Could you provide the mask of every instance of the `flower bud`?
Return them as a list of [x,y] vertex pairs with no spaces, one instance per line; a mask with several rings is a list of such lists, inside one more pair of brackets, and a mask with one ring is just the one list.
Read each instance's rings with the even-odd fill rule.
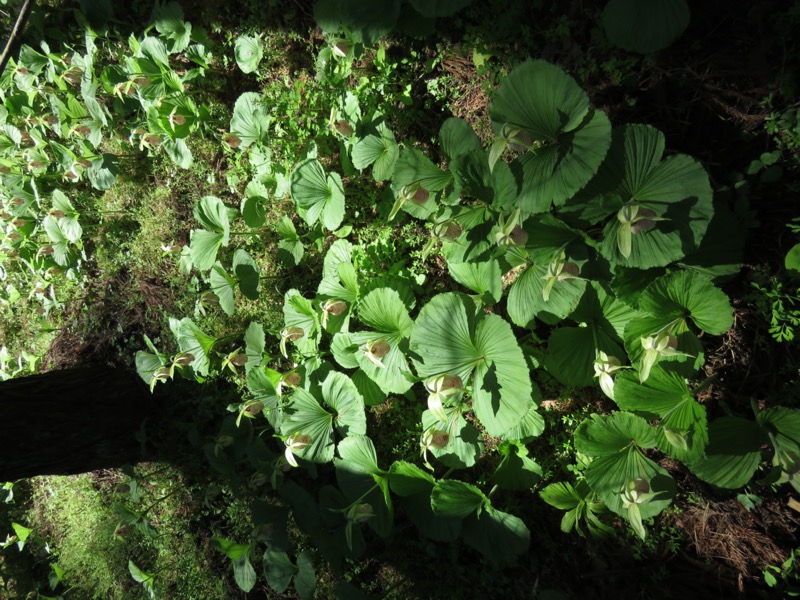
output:
[[350,522],[357,523],[363,523],[375,515],[371,505],[367,503],[353,505],[347,512],[346,517]]
[[281,382],[293,388],[299,386],[301,382],[302,378],[300,374],[296,371],[291,371],[281,376]]
[[434,226],[433,231],[434,236],[438,238],[452,241],[459,237],[463,231],[463,227],[455,221],[448,220]]
[[236,354],[230,358],[230,362],[235,366],[240,367],[244,366],[248,361],[247,355],[243,354]]
[[383,368],[385,367],[381,360],[384,357],[390,352],[391,348],[388,342],[382,339],[374,341],[369,341],[365,344],[364,353],[368,360],[376,366]]
[[254,416],[262,412],[264,407],[263,403],[259,401],[252,401],[248,402],[244,409],[247,413]]
[[334,56],[338,58],[343,58],[347,57],[350,49],[348,45],[345,41],[341,40],[332,44],[331,49]]
[[353,135],[354,131],[353,127],[349,124],[348,120],[340,119],[333,123],[333,127],[338,133],[347,138]]
[[228,133],[223,136],[223,140],[229,147],[234,148],[238,148],[241,143],[241,139],[236,135],[232,133]]
[[179,353],[173,360],[174,364],[181,366],[186,366],[192,363],[195,359],[194,355],[190,353]]
[[650,490],[651,490],[649,481],[643,478],[635,478],[627,481],[621,493],[624,507],[633,504],[641,504],[649,499]]
[[229,435],[220,435],[216,440],[217,446],[224,448],[230,447],[235,441],[233,436]]
[[305,333],[303,329],[295,326],[283,329],[281,333],[282,337],[290,341],[294,342],[304,337]]

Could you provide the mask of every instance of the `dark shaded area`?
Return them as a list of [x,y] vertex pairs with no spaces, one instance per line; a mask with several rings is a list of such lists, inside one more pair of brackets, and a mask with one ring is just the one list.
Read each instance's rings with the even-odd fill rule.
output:
[[138,376],[123,370],[101,366],[91,367],[84,366],[0,382],[0,404],[4,425],[4,442],[0,456],[0,481],[10,481],[45,474],[63,475],[87,472],[96,469],[118,467],[144,459],[146,445],[144,435],[146,422],[156,416],[153,398]]

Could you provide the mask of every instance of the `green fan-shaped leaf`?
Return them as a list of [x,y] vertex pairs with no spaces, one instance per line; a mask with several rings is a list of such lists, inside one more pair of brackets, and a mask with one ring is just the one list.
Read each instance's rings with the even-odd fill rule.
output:
[[53,248],[53,258],[58,265],[66,267],[70,265],[75,257],[70,247],[70,242],[66,234],[62,229],[59,221],[51,216],[47,216],[42,223]]
[[614,454],[595,458],[586,469],[585,474],[586,480],[590,487],[612,512],[629,518],[629,512],[624,506],[622,500],[623,491],[630,482],[637,479],[643,479],[648,482],[652,499],[637,505],[641,518],[649,518],[658,514],[668,506],[676,494],[676,483],[663,468],[645,456],[634,445]]
[[576,248],[583,245],[583,234],[565,223],[551,214],[534,215],[523,223],[523,227],[528,235],[528,239],[525,244],[525,248],[534,259],[540,261],[549,261],[552,256],[562,250]]
[[324,409],[316,399],[308,392],[301,388],[297,388],[282,411],[281,433],[286,436],[299,435],[308,435],[312,439],[307,447],[294,452],[295,454],[313,462],[321,463],[332,462],[334,455],[334,445],[332,436],[334,415]]
[[655,430],[643,418],[627,413],[613,413],[610,415],[602,416],[595,414],[581,423],[575,433],[575,444],[578,451],[588,456],[598,457],[616,454],[623,451],[632,446],[644,448],[652,448],[658,445]]
[[691,471],[701,479],[719,487],[731,489],[739,488],[747,484],[753,476],[761,462],[761,433],[757,423],[734,416],[724,416],[713,421],[709,426],[709,442],[706,448],[705,457],[687,463]]
[[649,285],[639,299],[639,309],[654,315],[663,315],[665,320],[684,318],[687,313],[698,328],[713,335],[721,335],[733,325],[733,314],[727,296],[704,277],[694,272],[686,271],[678,271],[658,278]]
[[530,531],[521,519],[513,515],[497,510],[489,508],[476,515],[472,515],[465,519],[463,525],[463,536],[466,543],[483,554],[488,562],[496,564],[509,564],[528,551],[530,543]]
[[175,337],[181,352],[191,354],[194,358],[191,365],[196,373],[204,376],[208,374],[208,370],[210,365],[209,358],[211,351],[217,339],[207,334],[201,329],[190,319],[187,317],[178,321],[174,319],[170,319],[170,328]]
[[182,8],[178,2],[167,2],[156,6],[153,11],[153,18],[155,25],[157,31],[167,37],[171,42],[169,49],[170,53],[176,53],[183,52],[188,46],[191,40],[191,36],[192,28],[191,23],[184,21],[184,14]]
[[165,139],[162,144],[163,147],[174,164],[183,169],[189,169],[193,163],[193,156],[185,140],[180,138],[178,139]]
[[562,327],[554,330],[549,339],[545,363],[547,370],[565,385],[584,386],[591,386],[595,381],[593,365],[598,356],[598,351],[603,351],[610,357],[615,357],[620,360],[624,358],[624,352],[619,344],[601,327],[593,323],[583,327]]
[[351,470],[356,470],[366,474],[385,475],[384,471],[378,467],[377,455],[373,444],[369,437],[362,435],[350,435],[341,441],[337,447],[341,459],[337,460],[337,465],[344,461],[349,462]]
[[608,356],[617,358],[622,363],[625,357],[621,344],[621,335],[625,324],[638,314],[620,302],[601,284],[593,282],[586,290],[579,304],[569,318],[579,323],[580,327],[564,327],[557,329],[551,334],[545,359],[546,368],[558,379],[568,385],[591,385],[595,380],[594,364],[600,350]]
[[217,296],[220,308],[229,316],[233,315],[235,307],[234,294],[235,287],[237,282],[235,278],[229,275],[221,264],[217,262],[212,269],[210,275],[209,282],[211,289]]
[[335,425],[341,435],[366,435],[366,420],[363,399],[352,381],[343,374],[336,372],[331,372],[326,378],[322,386],[322,392],[325,402],[336,412]]
[[396,461],[391,466],[389,472],[389,479],[391,490],[396,494],[403,497],[423,493],[429,493],[435,484],[435,480],[432,475],[413,464],[403,461]]
[[757,421],[760,425],[768,430],[786,438],[796,444],[800,444],[800,411],[784,407],[772,407],[759,413],[757,417]]
[[153,60],[157,64],[168,69],[169,67],[169,57],[166,45],[158,36],[147,36],[140,43],[141,53]]
[[227,209],[221,199],[214,196],[205,196],[196,204],[193,210],[194,217],[207,229],[215,232],[224,234],[223,243],[226,247],[229,241],[228,237],[230,229]]
[[533,387],[534,397],[534,403],[519,423],[519,424],[504,433],[501,437],[505,440],[513,440],[518,441],[524,444],[529,442],[540,435],[544,429],[544,419],[537,409],[542,400],[542,396],[538,387],[534,383]]
[[354,146],[352,150],[352,156],[353,164],[357,169],[362,170],[371,165],[373,166],[373,176],[376,181],[384,181],[392,177],[399,154],[399,147],[392,132],[384,126],[377,135],[370,134],[360,139]]
[[302,296],[299,291],[292,289],[285,294],[283,308],[285,328],[298,327],[305,333],[301,338],[293,342],[300,352],[307,355],[315,352],[320,330],[319,318],[311,302]]
[[491,305],[500,301],[502,294],[502,274],[497,260],[490,260],[485,262],[473,263],[468,262],[462,263],[448,263],[448,269],[455,280],[476,293],[484,304]]
[[611,511],[623,516],[628,516],[628,511],[623,507],[622,494],[628,484],[637,479],[645,479],[649,484],[652,496],[637,507],[642,518],[648,518],[661,512],[671,501],[675,494],[675,482],[665,471],[641,452],[640,448],[651,448],[657,445],[656,431],[642,418],[629,413],[614,413],[606,416],[594,415],[580,424],[575,434],[576,450],[594,458],[585,472],[586,480],[592,489]]
[[[353,333],[338,333],[333,337],[332,350],[337,361],[343,368],[359,368],[381,389],[384,394],[405,392],[413,385],[414,378],[409,368],[405,354],[400,348],[402,338],[395,334],[387,334],[379,332],[364,331]],[[382,368],[367,357],[368,352],[367,343],[378,343],[381,339],[389,344],[389,352],[380,359]]]
[[263,562],[264,574],[268,584],[276,593],[284,593],[292,581],[291,580],[297,571],[297,567],[293,564],[285,552],[268,549],[263,556]]
[[454,175],[457,183],[460,187],[460,194],[464,196],[470,196],[490,205],[495,209],[509,214],[514,208],[518,197],[519,187],[516,179],[508,165],[504,162],[498,162],[490,169],[488,155],[481,148],[462,153],[455,157],[449,165],[451,171]]
[[637,412],[646,418],[663,417],[684,402],[695,402],[694,397],[687,385],[685,378],[671,371],[666,370],[657,365],[652,369],[650,378],[644,383],[640,383],[636,373],[627,372],[619,373],[615,387],[615,401],[623,410]]
[[326,177],[322,165],[315,159],[308,159],[299,165],[291,175],[291,194],[298,206],[303,212],[303,217],[309,225],[313,225],[320,220],[324,226],[331,230],[337,230],[344,217],[344,193],[341,180],[338,174],[332,173]]
[[614,399],[621,409],[638,413],[646,418],[657,416],[662,419],[659,434],[659,445],[662,450],[682,461],[687,462],[703,455],[708,439],[708,428],[705,408],[696,401],[683,377],[656,365],[652,370],[650,376],[644,383],[640,383],[637,374],[629,372],[620,373],[616,379],[614,390]]
[[[581,207],[585,211],[596,211],[597,204],[602,204],[603,211],[592,220],[611,217],[603,229],[600,251],[613,264],[645,269],[666,265],[694,252],[701,243],[713,214],[712,192],[707,173],[697,161],[685,155],[674,155],[662,160],[665,144],[663,134],[655,128],[644,125],[627,125],[614,131],[612,146],[595,179],[570,202],[570,210]],[[659,220],[652,223],[652,227],[629,235],[630,250],[627,257],[620,250],[620,229],[624,227],[616,215],[628,202],[652,211]]]
[[617,299],[633,308],[637,308],[639,298],[648,285],[667,272],[664,268],[641,269],[622,267],[617,267],[610,285]]
[[634,0],[610,0],[602,12],[601,21],[610,41],[614,44],[626,50],[647,54],[666,48],[681,35],[688,25],[690,18],[690,12],[686,0],[651,0],[645,3]]
[[500,446],[500,452],[504,455],[493,476],[493,480],[500,486],[506,489],[517,490],[526,490],[532,488],[542,477],[541,467],[532,459],[527,456],[527,450],[514,444],[506,443]]
[[360,302],[358,308],[358,317],[361,322],[378,332],[384,333],[401,338],[409,335],[414,323],[409,316],[407,308],[396,291],[389,288],[378,288],[369,292]]
[[305,252],[305,248],[302,241],[298,238],[296,239],[290,239],[284,238],[279,240],[277,258],[287,267],[293,267],[299,264]]
[[405,147],[401,153],[396,164],[392,181],[396,187],[419,185],[429,192],[434,192],[442,190],[452,182],[452,174],[439,168],[421,151],[411,147]]
[[[347,369],[357,366],[386,393],[403,393],[409,389],[414,379],[408,366],[407,360],[400,346],[408,336],[413,325],[405,305],[396,291],[388,288],[377,288],[366,295],[359,305],[359,320],[375,330],[371,332],[360,332],[352,334],[336,334],[332,348],[338,362]],[[378,358],[381,364],[377,364],[368,357],[367,343],[378,343],[381,339],[390,346],[386,355]]]
[[449,118],[443,124],[440,129],[439,136],[439,142],[443,152],[449,161],[452,161],[458,157],[473,151],[483,151],[480,139],[469,124],[462,119],[454,118]]
[[411,335],[411,349],[421,358],[416,368],[422,377],[445,374],[458,375],[466,385],[472,384],[473,410],[490,435],[502,435],[517,424],[532,404],[532,388],[527,365],[510,326],[497,315],[478,314],[473,301],[463,294],[449,293],[435,296],[421,311]]
[[52,192],[52,203],[54,211],[59,211],[64,214],[58,217],[60,228],[67,240],[74,244],[80,240],[82,233],[82,229],[78,221],[79,214],[74,208],[66,195],[57,189]]
[[192,264],[200,271],[205,271],[212,268],[215,264],[218,250],[222,245],[225,237],[223,233],[219,233],[202,230],[192,230],[190,237],[190,248]]
[[446,409],[448,419],[446,423],[441,421],[429,410],[425,410],[422,415],[422,424],[424,431],[437,430],[445,432],[448,436],[446,443],[443,447],[431,446],[429,450],[437,459],[449,468],[458,469],[468,468],[474,465],[482,453],[484,446],[480,432],[471,424],[467,422],[459,410],[455,409]]
[[241,249],[237,249],[233,258],[233,270],[238,281],[238,285],[240,290],[245,297],[251,300],[257,300],[259,296],[258,288],[259,282],[258,266],[250,255],[245,251]]
[[247,362],[245,367],[248,372],[252,367],[261,365],[264,359],[265,343],[266,345],[265,334],[262,325],[256,322],[250,322],[244,336],[245,348],[245,353],[247,357]]
[[363,370],[359,369],[350,376],[353,382],[364,400],[366,406],[374,406],[385,402],[388,394],[382,390],[380,386],[373,381]]
[[640,373],[644,378],[643,361],[645,352],[642,346],[642,338],[651,337],[662,331],[671,331],[677,341],[676,349],[680,354],[674,355],[659,355],[656,359],[656,364],[669,365],[669,368],[685,377],[693,377],[702,366],[705,360],[702,343],[683,321],[667,320],[663,315],[648,315],[632,319],[625,328],[624,337],[625,346],[631,362],[640,369]]
[[715,334],[723,334],[732,323],[732,311],[726,296],[702,275],[691,271],[678,271],[663,276],[653,281],[638,298],[638,306],[648,314],[630,321],[626,327],[624,336],[626,348],[633,363],[640,363],[644,355],[641,343],[643,338],[666,332],[677,337],[677,350],[687,356],[660,356],[657,360],[673,363],[685,376],[690,376],[703,364],[703,348],[697,337],[688,327],[688,318],[697,326]]
[[297,557],[297,563],[298,571],[295,577],[294,584],[298,594],[302,600],[312,600],[317,583],[316,574],[313,564],[313,560],[310,552],[304,549]]
[[526,214],[547,211],[552,203],[561,204],[586,184],[595,174],[609,148],[611,128],[608,119],[603,113],[590,111],[588,97],[572,78],[558,67],[541,60],[525,62],[510,73],[495,94],[490,109],[494,130],[501,135],[511,129],[522,130],[533,142],[532,148],[512,162],[512,169],[521,181],[519,208]]
[[246,148],[252,144],[266,141],[269,125],[272,119],[263,105],[259,94],[252,92],[244,92],[236,101],[230,127],[232,134],[238,138],[238,145],[242,148]]
[[259,37],[255,36],[239,36],[235,43],[235,56],[237,64],[244,73],[251,73],[256,70],[263,57],[263,46]]
[[431,505],[435,514],[446,517],[463,518],[489,505],[490,501],[479,488],[468,483],[456,480],[440,480],[435,483],[431,496]]
[[118,158],[111,154],[105,153],[99,158],[94,160],[87,172],[90,182],[94,188],[102,191],[110,189],[116,180],[120,171]]
[[508,298],[508,314],[514,323],[524,327],[535,317],[543,313],[547,316],[553,316],[558,320],[564,319],[577,307],[586,287],[586,281],[581,279],[570,279],[556,282],[550,291],[546,302],[544,298],[544,291],[547,272],[547,264],[532,263],[528,266],[516,280],[512,286]]

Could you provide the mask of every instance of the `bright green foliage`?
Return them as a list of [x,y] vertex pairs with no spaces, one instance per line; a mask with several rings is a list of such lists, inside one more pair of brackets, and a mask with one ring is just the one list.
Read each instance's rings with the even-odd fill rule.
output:
[[[231,112],[211,127],[210,110],[189,93],[217,64],[175,2],[157,6],[149,34],[128,39],[128,55],[94,73],[99,50],[87,34],[86,51],[63,57],[25,47],[6,82],[17,89],[0,118],[0,161],[8,197],[1,199],[17,234],[3,240],[2,257],[18,251],[40,273],[55,266],[75,270],[84,258],[83,233],[89,221],[78,198],[64,189],[65,180],[86,181],[99,191],[111,188],[124,165],[109,149],[110,132],[120,132],[143,152],[163,150],[178,167],[191,168],[194,137],[205,132],[217,138],[228,163],[227,190],[195,195],[195,227],[179,261],[199,296],[196,316],[170,319],[178,352],[165,354],[152,343],[135,357],[137,370],[151,387],[178,375],[200,382],[226,376],[241,393],[216,437],[203,445],[210,466],[237,486],[272,488],[253,505],[254,534],[246,539],[215,538],[215,546],[230,559],[235,580],[243,591],[254,590],[262,571],[272,591],[314,597],[317,556],[337,570],[342,560],[361,557],[373,536],[388,538],[402,515],[433,541],[462,540],[493,562],[509,564],[530,549],[530,531],[511,507],[527,502],[540,485],[542,500],[564,511],[563,531],[610,532],[609,513],[624,518],[643,539],[646,522],[670,505],[676,484],[657,462],[663,454],[682,462],[701,478],[720,487],[746,486],[764,460],[773,462],[769,482],[796,485],[800,439],[794,410],[769,408],[752,422],[733,416],[710,421],[694,387],[705,357],[700,335],[723,335],[733,322],[730,302],[709,277],[732,271],[697,259],[718,242],[710,238],[715,211],[708,175],[694,158],[669,153],[665,135],[649,125],[612,125],[569,74],[542,59],[523,62],[500,81],[489,109],[494,134],[485,143],[465,120],[450,118],[428,140],[401,139],[396,95],[388,99],[390,64],[383,46],[372,56],[374,41],[395,27],[421,30],[469,3],[461,0],[430,2],[326,0],[315,3],[315,16],[328,35],[317,59],[318,82],[280,95],[247,91],[238,96]],[[541,481],[546,457],[534,456],[532,442],[545,428],[539,407],[541,368],[565,386],[598,386],[623,412],[588,417],[575,432],[576,482]],[[225,64],[256,74],[270,48],[259,36],[237,36]],[[273,287],[282,295],[282,324],[249,315],[270,302]],[[391,443],[376,437],[371,423],[394,422],[398,406],[408,406]],[[146,530],[144,514],[120,509],[120,517]],[[131,574],[150,591],[151,575],[131,562]],[[375,84],[357,70],[373,65],[387,80]],[[387,223],[403,222],[413,241],[399,240]],[[377,245],[369,239],[381,221],[391,241]],[[315,554],[292,549],[298,528]],[[52,162],[59,184],[38,183]],[[25,117],[38,111],[48,117],[26,128]],[[56,90],[46,101],[40,84],[46,81]]]
[[501,436],[510,429],[525,415],[532,403],[532,386],[527,366],[509,325],[496,315],[486,315],[478,312],[472,300],[465,296],[451,293],[437,296],[422,309],[411,338],[411,349],[421,357],[416,369],[422,378],[445,374],[456,376],[472,388],[473,410],[490,435]]
[[314,462],[329,462],[333,460],[334,445],[333,436],[334,428],[342,435],[365,435],[366,429],[363,399],[352,382],[340,373],[331,372],[323,383],[322,398],[327,407],[335,412],[328,412],[312,394],[302,389],[298,389],[293,393],[288,409],[284,409],[281,433],[287,437],[298,434],[310,436],[311,440],[308,446],[297,451],[298,456]]
[[642,449],[653,448],[657,443],[656,433],[645,420],[628,413],[615,413],[605,417],[594,415],[580,425],[575,435],[576,450],[593,458],[585,472],[586,480],[590,487],[610,510],[626,518],[640,537],[645,537],[642,520],[658,514],[670,503],[675,494],[675,483],[665,470],[643,454]]
[[319,221],[328,229],[335,230],[340,226],[344,217],[344,193],[340,176],[336,173],[332,173],[326,176],[322,166],[316,159],[310,159],[300,164],[292,175],[292,183],[291,192],[301,215],[309,225],[313,225]]
[[235,54],[237,64],[244,73],[251,73],[255,71],[263,57],[262,41],[257,37],[249,36],[242,36],[237,39],[235,45]]
[[500,136],[496,144],[522,152],[511,165],[512,171],[520,170],[522,178],[519,205],[524,214],[546,212],[552,204],[561,205],[591,179],[607,152],[610,144],[610,123],[603,113],[590,110],[588,98],[573,79],[556,66],[540,60],[526,62],[509,74],[495,95],[490,108],[494,129]]
[[262,104],[258,94],[251,92],[245,92],[236,100],[230,124],[230,133],[232,137],[225,139],[231,147],[237,147],[246,148],[255,143],[260,143],[266,141],[271,118]]
[[642,268],[664,266],[681,258],[698,247],[713,214],[712,194],[707,175],[699,163],[684,155],[675,155],[661,160],[665,145],[664,134],[648,125],[628,125],[614,131],[612,146],[595,179],[568,204],[567,209],[579,216],[580,222],[595,224],[605,221],[600,251],[608,260],[621,265]]

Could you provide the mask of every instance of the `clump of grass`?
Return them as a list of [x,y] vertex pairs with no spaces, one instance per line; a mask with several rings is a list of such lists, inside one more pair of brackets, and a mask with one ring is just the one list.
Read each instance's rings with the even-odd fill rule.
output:
[[[133,470],[135,484],[117,470],[66,477],[44,477],[37,480],[32,496],[31,519],[40,535],[49,541],[54,561],[65,571],[64,580],[76,598],[130,599],[147,598],[146,590],[133,580],[128,568],[129,560],[145,571],[155,575],[155,586],[158,596],[197,599],[230,597],[228,566],[203,537],[212,534],[197,521],[210,517],[226,519],[228,515],[214,516],[202,504],[202,489],[187,483],[174,467],[144,464]],[[150,529],[141,526],[125,527],[122,522],[126,511],[143,514]],[[136,488],[137,493],[132,495],[130,488]]]
[[127,571],[127,559],[124,546],[114,542],[114,531],[117,524],[115,515],[100,493],[93,485],[90,474],[66,477],[46,477],[38,480],[34,490],[32,511],[35,523],[39,526],[42,536],[51,541],[53,553],[59,566],[66,572],[65,578],[79,595],[83,593],[88,598],[134,598],[138,596]]

